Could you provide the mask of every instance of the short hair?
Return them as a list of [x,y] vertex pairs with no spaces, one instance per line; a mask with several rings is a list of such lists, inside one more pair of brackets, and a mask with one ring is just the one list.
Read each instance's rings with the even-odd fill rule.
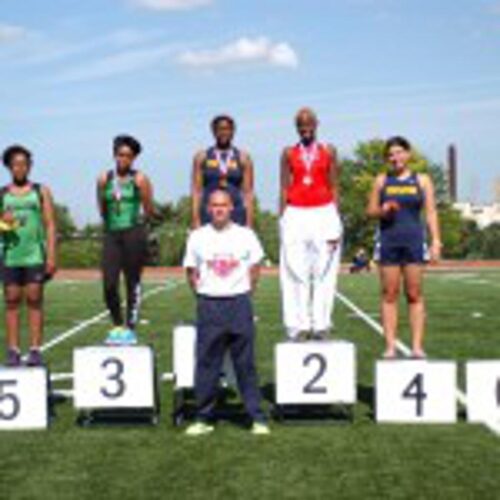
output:
[[234,118],[229,115],[225,114],[221,114],[214,117],[211,122],[211,129],[214,131],[219,124],[224,121],[228,122],[230,126],[234,129],[236,129],[236,123],[234,119]]
[[295,119],[295,123],[298,123],[301,117],[301,116],[305,114],[310,116],[314,120],[316,124],[319,122],[317,115],[313,109],[309,107],[304,107],[300,109],[296,112]]
[[217,188],[211,192],[208,198],[209,204],[210,202],[212,197],[216,195],[217,193],[221,193],[225,195],[231,203],[232,204],[233,204],[233,200],[231,194],[228,189],[227,189],[223,187],[219,187]]
[[132,136],[128,135],[120,135],[115,137],[113,141],[113,153],[116,154],[119,149],[123,146],[125,146],[132,150],[135,156],[139,156],[142,151],[142,145],[137,139]]
[[410,142],[404,137],[400,136],[394,136],[390,138],[385,142],[384,151],[385,156],[387,156],[391,148],[395,146],[403,148],[406,151],[411,151],[412,147]]
[[4,166],[9,168],[15,155],[24,155],[30,167],[32,164],[32,153],[28,149],[21,145],[16,144],[8,147],[3,153],[2,159]]

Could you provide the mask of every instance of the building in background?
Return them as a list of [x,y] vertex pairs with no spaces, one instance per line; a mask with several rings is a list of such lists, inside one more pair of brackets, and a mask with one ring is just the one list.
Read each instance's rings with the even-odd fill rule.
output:
[[454,208],[459,211],[464,219],[474,220],[478,225],[480,229],[482,229],[494,223],[500,223],[500,202],[495,202],[487,205],[483,204],[474,204],[470,202],[457,202],[453,204]]
[[454,208],[459,211],[463,218],[475,221],[480,229],[482,229],[494,223],[500,223],[500,177],[495,183],[495,195],[494,202],[489,204],[477,204],[469,201],[465,202],[459,202],[457,196],[458,174],[457,149],[455,145],[450,145],[448,149],[447,168],[447,177],[449,198]]

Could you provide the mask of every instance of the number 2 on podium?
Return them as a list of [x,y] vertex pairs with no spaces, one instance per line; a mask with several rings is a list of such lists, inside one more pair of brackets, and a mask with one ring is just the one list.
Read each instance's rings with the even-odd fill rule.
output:
[[318,360],[319,366],[317,373],[313,377],[303,388],[303,392],[306,394],[323,394],[327,393],[327,388],[323,386],[316,386],[317,382],[322,378],[325,373],[327,366],[327,362],[324,356],[318,353],[312,353],[304,358],[303,363],[303,367],[308,367],[313,360]]

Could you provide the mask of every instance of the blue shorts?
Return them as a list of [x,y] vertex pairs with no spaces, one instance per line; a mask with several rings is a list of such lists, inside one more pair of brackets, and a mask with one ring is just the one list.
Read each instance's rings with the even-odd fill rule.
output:
[[1,276],[4,286],[14,285],[19,286],[25,286],[29,284],[43,284],[50,278],[46,273],[44,264],[40,265],[21,267],[12,267],[2,266]]
[[376,261],[381,265],[396,266],[402,266],[412,264],[423,264],[429,261],[427,246],[425,243],[400,245],[390,245],[378,243],[375,248],[374,259]]

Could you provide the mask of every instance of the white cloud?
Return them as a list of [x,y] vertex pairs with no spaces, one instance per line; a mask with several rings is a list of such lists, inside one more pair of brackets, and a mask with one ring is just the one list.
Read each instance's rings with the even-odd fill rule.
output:
[[26,34],[26,30],[24,28],[17,26],[2,24],[0,24],[0,44],[9,42],[17,40],[21,38]]
[[132,72],[153,66],[167,60],[167,57],[174,52],[177,46],[170,44],[124,51],[86,63],[72,67],[64,71],[51,80],[59,83],[66,82],[75,82],[93,80],[107,78]]
[[209,5],[213,3],[213,0],[133,0],[135,5],[152,10],[160,11],[177,10],[188,10]]
[[213,50],[189,50],[179,55],[178,62],[183,65],[198,68],[205,68],[209,69],[222,66],[260,63],[292,69],[297,67],[299,63],[298,55],[290,45],[284,42],[274,43],[265,37],[250,38],[242,37],[242,38]]

